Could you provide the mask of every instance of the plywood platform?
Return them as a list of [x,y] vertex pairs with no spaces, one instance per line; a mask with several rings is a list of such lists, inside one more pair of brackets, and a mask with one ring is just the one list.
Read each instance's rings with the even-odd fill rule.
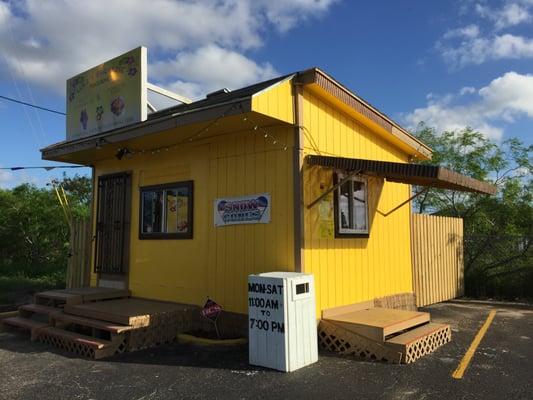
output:
[[73,305],[66,304],[65,309],[65,313],[76,315],[82,317],[97,319],[134,327],[146,327],[156,322],[160,315],[187,311],[187,307],[178,304],[133,298],[110,300],[103,302],[97,302]]
[[424,312],[410,311],[375,307],[366,309],[358,310],[336,315],[330,315],[326,320],[334,323],[348,330],[379,342],[383,342],[387,336],[430,322],[430,315]]

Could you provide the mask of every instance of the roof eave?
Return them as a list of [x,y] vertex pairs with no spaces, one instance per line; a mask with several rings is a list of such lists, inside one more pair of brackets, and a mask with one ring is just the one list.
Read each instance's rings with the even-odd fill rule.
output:
[[179,112],[151,120],[145,121],[114,130],[70,141],[63,141],[41,149],[42,159],[57,161],[63,161],[62,156],[91,149],[100,146],[138,138],[143,136],[176,128],[182,126],[210,120],[219,117],[223,112],[225,116],[230,116],[251,111],[251,96],[231,100],[227,102],[223,102],[197,109],[190,110],[183,112]]
[[348,89],[322,70],[316,67],[298,73],[297,82],[303,85],[307,85],[314,84],[360,114],[370,122],[376,125],[390,135],[398,140],[409,149],[410,153],[417,158],[423,160],[431,159],[432,153],[432,149],[419,140],[393,120]]

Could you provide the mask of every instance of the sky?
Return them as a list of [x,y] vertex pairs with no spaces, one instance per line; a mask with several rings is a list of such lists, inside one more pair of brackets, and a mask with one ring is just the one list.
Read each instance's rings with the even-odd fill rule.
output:
[[[470,126],[499,143],[510,137],[517,137],[527,144],[533,144],[533,0],[473,0],[411,1],[377,0],[370,2],[343,0],[149,0],[0,0],[0,95],[65,112],[66,79],[140,45],[148,47],[148,81],[194,99],[202,98],[207,93],[225,87],[235,89],[279,75],[317,66],[409,130],[415,130],[420,120],[440,131]],[[40,148],[65,139],[65,117],[0,100],[0,167],[57,165],[40,159]],[[0,187],[7,188],[26,182],[42,185],[61,175],[61,171],[28,170],[0,171]],[[67,172],[87,174],[86,168]]]

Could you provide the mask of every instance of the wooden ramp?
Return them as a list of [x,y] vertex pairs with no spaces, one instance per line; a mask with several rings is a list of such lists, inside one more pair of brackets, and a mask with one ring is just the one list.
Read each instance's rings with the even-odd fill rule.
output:
[[1,321],[2,327],[29,332],[32,340],[36,340],[85,357],[97,359],[128,351],[133,351],[173,341],[178,333],[191,329],[193,307],[170,303],[133,298],[129,298],[129,291],[101,288],[85,288],[43,292],[35,295],[35,304],[22,305],[19,309],[19,316],[6,318]]
[[451,330],[449,325],[430,323],[430,313],[373,307],[368,303],[361,304],[324,311],[322,320],[319,326],[319,341],[323,348],[344,354],[349,354],[372,360],[380,360],[395,363],[409,363],[431,352],[451,340]]

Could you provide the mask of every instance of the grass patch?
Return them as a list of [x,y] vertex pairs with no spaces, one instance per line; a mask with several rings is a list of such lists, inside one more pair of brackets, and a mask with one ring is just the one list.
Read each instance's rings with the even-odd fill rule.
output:
[[41,291],[61,288],[65,288],[65,283],[64,274],[59,272],[58,272],[47,275],[38,277],[29,277],[20,275],[16,276],[0,276],[0,305],[5,305],[21,303],[26,301],[35,293]]

